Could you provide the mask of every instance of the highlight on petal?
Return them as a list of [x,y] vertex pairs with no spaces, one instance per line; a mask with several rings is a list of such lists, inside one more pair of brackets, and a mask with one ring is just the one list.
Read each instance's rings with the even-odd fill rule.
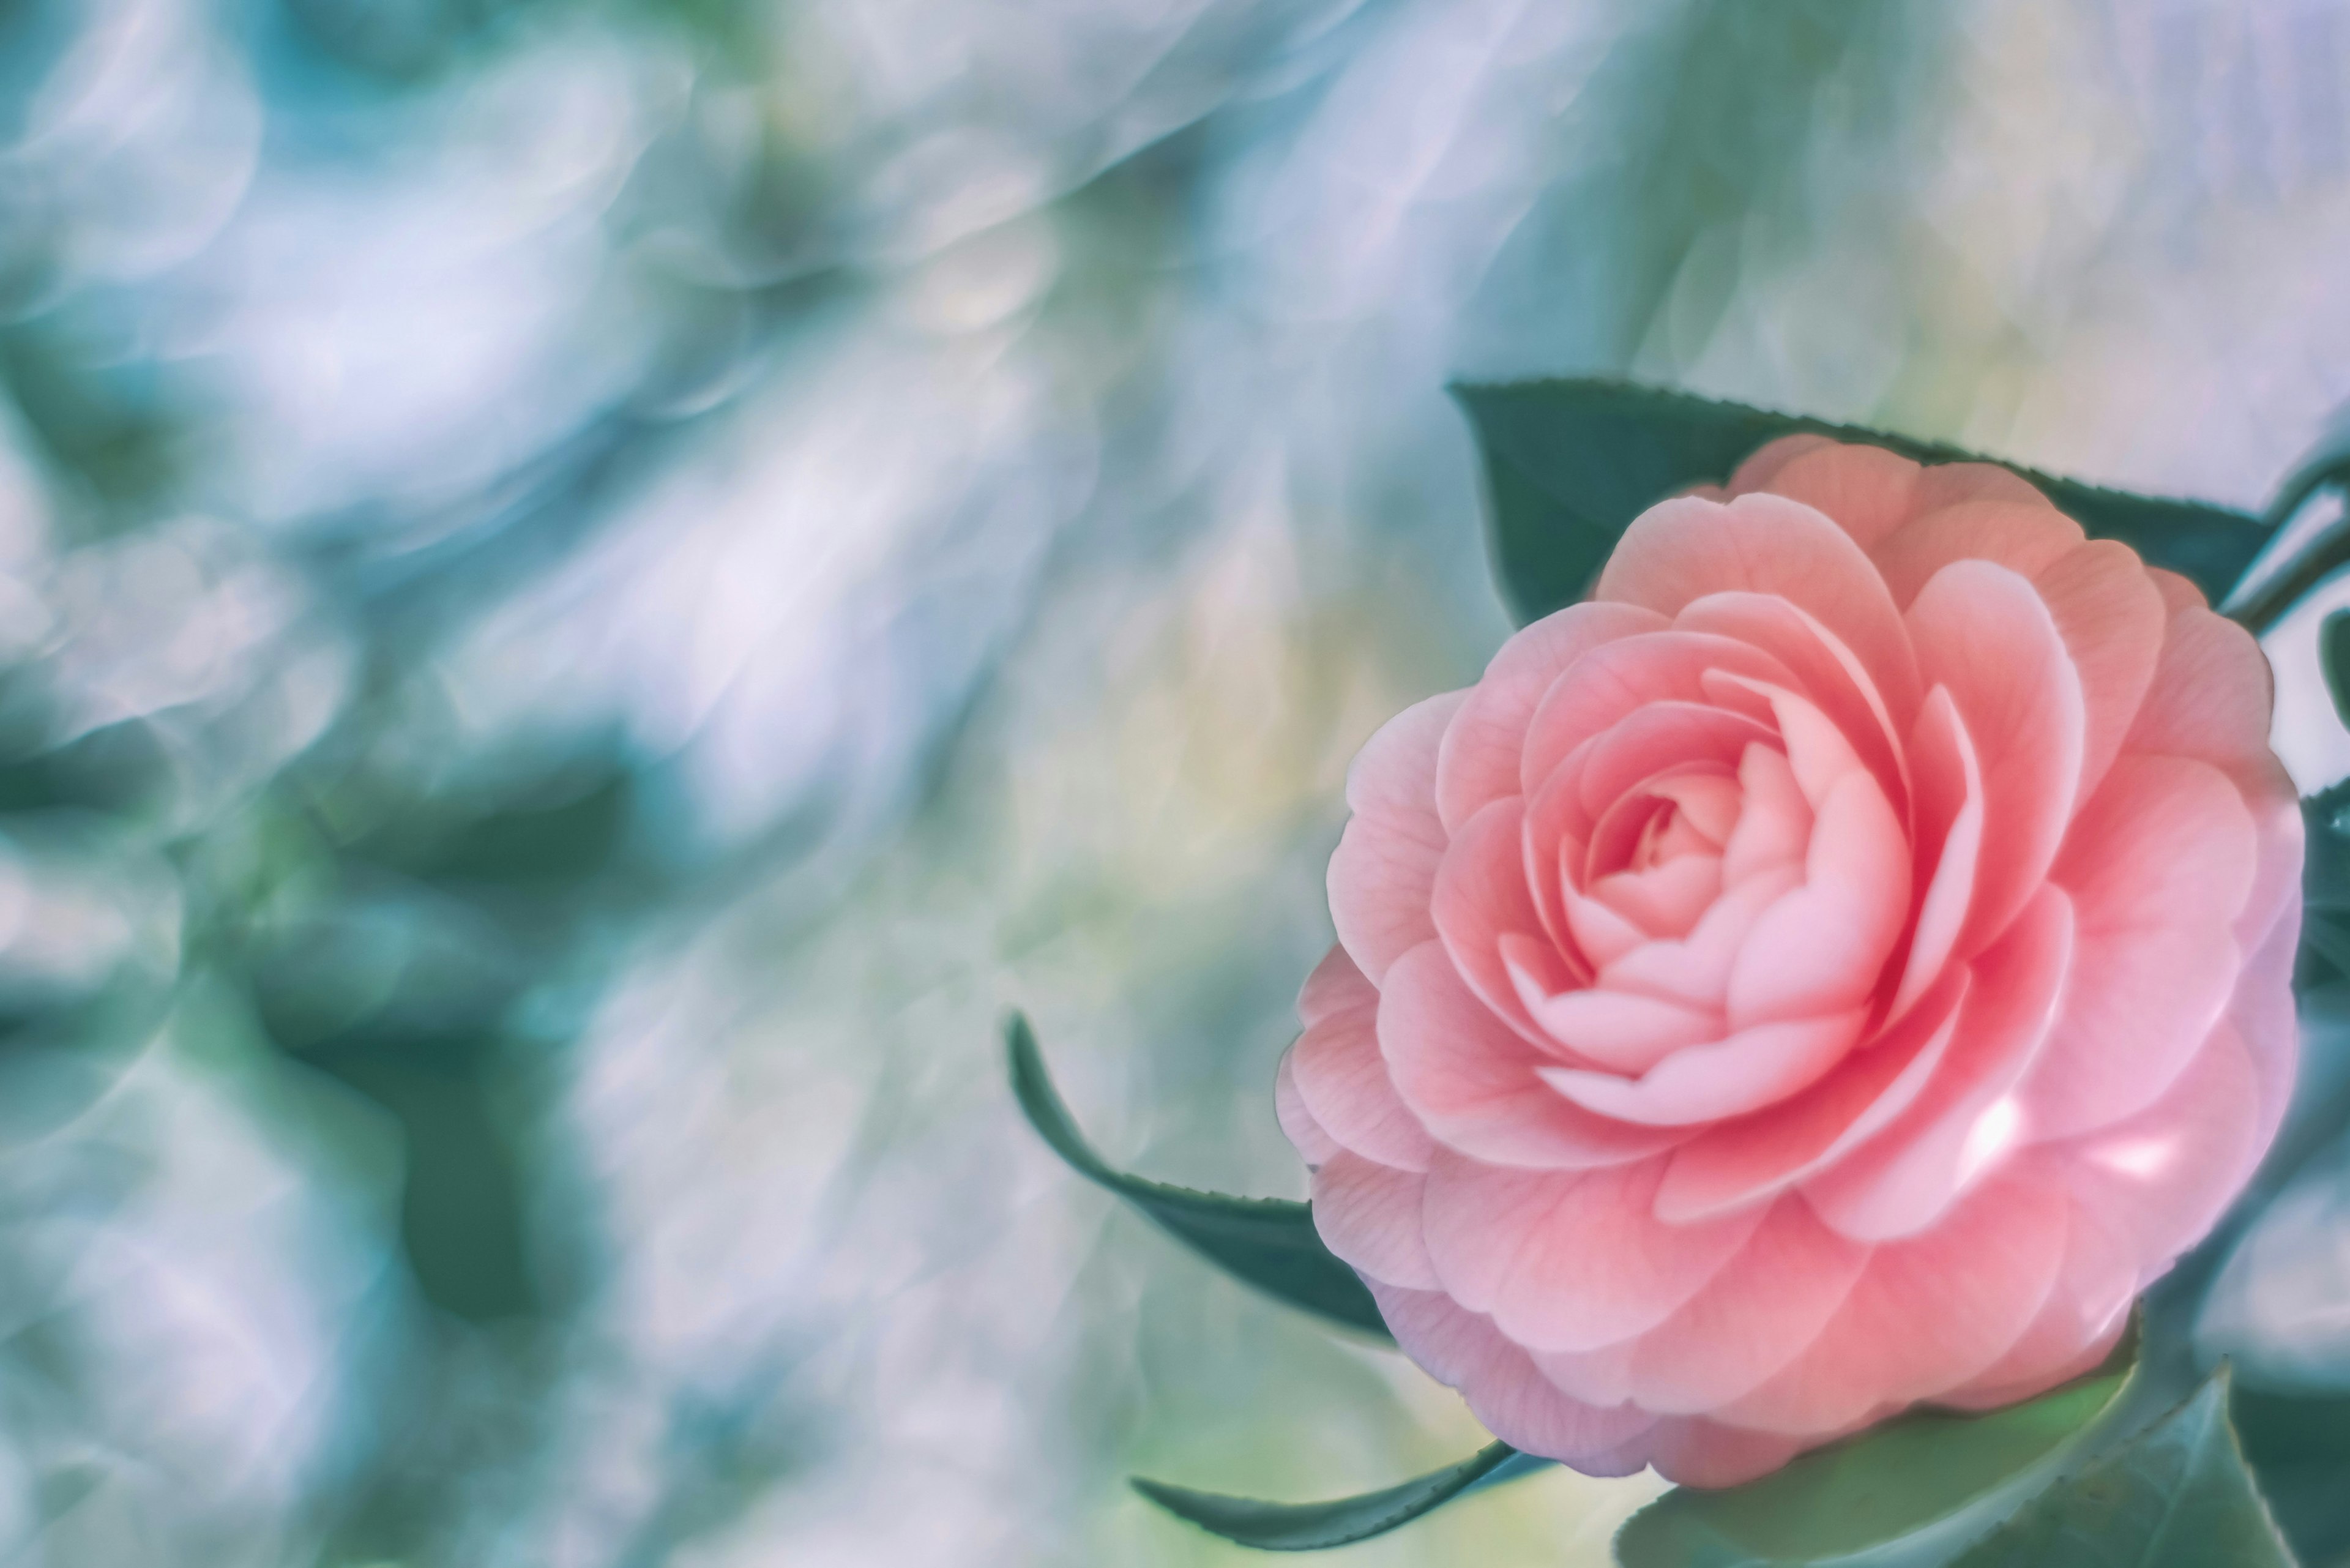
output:
[[1375,732],[1348,772],[1347,798],[1352,815],[1328,867],[1327,887],[1332,916],[1341,942],[1367,976],[1377,982],[1394,958],[1435,933],[1429,913],[1432,887],[1449,839],[1434,808],[1436,753],[1445,728],[1467,694],[1454,691],[1409,708]]
[[2004,1156],[2029,1140],[2024,1111],[2010,1093],[2031,1067],[2052,1029],[2072,957],[2074,926],[2070,902],[2059,889],[2044,886],[1995,948],[1976,959],[1951,1046],[1939,1070],[1911,1105],[1881,1131],[1804,1183],[1801,1190],[1826,1222],[1854,1240],[1877,1241],[1915,1235],[1936,1224],[1970,1185],[1993,1174]]

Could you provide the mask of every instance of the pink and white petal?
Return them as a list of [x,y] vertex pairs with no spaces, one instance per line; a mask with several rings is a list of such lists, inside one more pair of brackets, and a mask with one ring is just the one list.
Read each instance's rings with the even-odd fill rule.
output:
[[1396,1091],[1378,1047],[1376,999],[1373,1005],[1327,1015],[1307,1028],[1284,1060],[1301,1106],[1326,1135],[1345,1147],[1384,1165],[1409,1171],[1424,1170],[1433,1147],[1429,1137]]
[[[1659,702],[1695,702],[1706,700],[1705,675],[1721,670],[1778,684],[1791,684],[1796,677],[1775,659],[1742,639],[1695,631],[1666,628],[1624,638],[1587,653],[1553,684],[1525,727],[1514,792],[1533,795],[1577,747],[1644,708]],[[1618,606],[1625,614],[1654,614]]]
[[1650,1463],[1660,1476],[1675,1484],[1700,1488],[1723,1488],[1743,1484],[1778,1469],[1803,1450],[1825,1438],[1802,1438],[1754,1430],[1704,1417],[1669,1417],[1659,1420],[1646,1439]]
[[1846,445],[1794,453],[1777,465],[1757,487],[1809,505],[1835,521],[1866,551],[1908,520],[1917,510],[1921,465],[1879,447]]
[[2073,958],[2073,915],[2064,892],[2046,886],[1993,949],[1977,958],[1952,1042],[1940,1068],[1908,1107],[1871,1137],[1802,1183],[1801,1190],[1825,1221],[1854,1240],[1872,1242],[1915,1235],[1936,1224],[1967,1189],[1995,1171],[2004,1158],[2029,1138],[2022,1107],[2011,1092],[2029,1070],[2050,1033]]
[[2022,1092],[2033,1137],[2043,1139],[2085,1132],[2126,1116],[2158,1098],[2189,1062],[2231,1000],[2242,959],[2230,930],[2250,891],[2257,848],[2251,819],[2232,783],[2209,764],[2180,758],[2131,754],[2123,756],[2073,826],[2052,875],[2071,897],[2076,918],[2075,957],[2055,1029]]
[[1446,1293],[1465,1308],[1489,1314],[1506,1337],[1534,1351],[1581,1351],[1609,1345],[1653,1328],[1686,1303],[1742,1248],[1762,1218],[1755,1212],[1696,1225],[1669,1227],[1653,1218],[1653,1200],[1662,1162],[1653,1161],[1581,1173],[1506,1169],[1442,1154],[1431,1165],[1421,1200],[1429,1253]]
[[1856,1050],[1819,1083],[1760,1113],[1715,1125],[1673,1152],[1658,1199],[1659,1218],[1682,1224],[1728,1212],[1773,1198],[1832,1164],[1912,1106],[1939,1071],[1952,1038],[1970,977],[1964,968],[1950,972],[1887,1033]]
[[1788,670],[1791,680],[1763,682],[1797,690],[1826,714],[1896,802],[1906,802],[1908,786],[1898,739],[1913,716],[1894,716],[1857,657],[1814,618],[1785,599],[1743,593],[1713,595],[1693,602],[1676,618],[1675,628],[1713,633],[1768,649]]
[[1771,487],[1771,481],[1788,463],[1805,454],[1841,445],[1829,437],[1813,432],[1799,432],[1776,438],[1763,444],[1737,465],[1724,486],[1724,500]]
[[1921,689],[1897,607],[1867,556],[1840,526],[1811,507],[1765,492],[1739,496],[1725,506],[1697,500],[1667,501],[1639,516],[1625,530],[1593,597],[1638,604],[1669,616],[1711,593],[1749,592],[1784,597],[1810,613],[1856,655],[1893,714],[1912,712]]
[[1315,1170],[1312,1185],[1312,1210],[1315,1229],[1329,1251],[1360,1273],[1404,1288],[1420,1290],[1440,1288],[1422,1238],[1421,1200],[1423,1175],[1394,1169],[1343,1150]]
[[1929,1232],[1877,1247],[1838,1312],[1804,1353],[1751,1393],[1713,1412],[1721,1420],[1795,1435],[1830,1434],[1962,1386],[2007,1355],[2037,1319],[2063,1266],[2072,1206],[2063,1190],[2003,1178],[1981,1186]]
[[1718,856],[1687,854],[1646,869],[1617,871],[1599,877],[1589,886],[1589,895],[1614,909],[1650,936],[1670,939],[1685,936],[1717,900],[1722,888],[1721,861]]
[[1448,848],[1438,871],[1431,899],[1432,926],[1461,978],[1492,1012],[1534,1043],[1546,1038],[1520,999],[1503,945],[1506,937],[1540,940],[1546,931],[1526,881],[1521,848],[1524,802],[1513,795],[1490,803],[1466,823]]
[[1896,603],[1906,610],[1933,576],[1958,561],[1987,561],[2030,579],[2085,542],[2083,529],[2033,492],[2028,502],[1978,498],[1924,511],[1870,552]]
[[2002,566],[1968,559],[1937,572],[1910,606],[1908,623],[1926,680],[1947,687],[1982,769],[1985,822],[1975,897],[1954,951],[1963,958],[1999,936],[2044,879],[2064,835],[2080,775],[2085,722],[2080,682],[2049,610],[2028,581]]
[[1727,993],[1727,1015],[1733,1030],[1857,1008],[1878,988],[1884,968],[1903,933],[1909,904],[1910,849],[1900,823],[1872,774],[1856,769],[1833,785],[1820,803],[1806,853],[1804,884],[1774,902],[1759,916],[1732,965]]
[[1617,951],[1600,971],[1595,983],[1607,989],[1639,993],[1720,1014],[1724,1008],[1732,965],[1761,914],[1782,897],[1801,885],[1804,874],[1800,862],[1755,871],[1724,891],[1700,917],[1686,937],[1634,942]]
[[2051,612],[2083,687],[2085,720],[2083,766],[2076,804],[2092,794],[2116,756],[2152,682],[2165,639],[2168,610],[2136,551],[2114,540],[2092,540],[2074,548],[2033,576],[2033,583]]
[[1333,945],[1309,974],[1299,993],[1297,1010],[1302,1024],[1307,1028],[1341,1013],[1376,1010],[1378,990],[1359,969],[1343,945]]
[[1738,774],[1743,797],[1741,814],[1723,852],[1724,886],[1734,888],[1762,871],[1802,863],[1814,826],[1814,815],[1785,754],[1773,744],[1755,744],[1742,754]]
[[1380,1049],[1399,1095],[1436,1142],[1478,1160],[1542,1169],[1586,1169],[1645,1158],[1683,1140],[1679,1129],[1629,1127],[1592,1114],[1563,1100],[1535,1075],[1536,1065],[1555,1060],[1503,1023],[1467,989],[1440,944],[1431,941],[1406,955],[1391,967],[1377,1020]]
[[1671,1317],[1638,1338],[1631,1373],[1631,1397],[1643,1407],[1666,1415],[1703,1415],[1755,1389],[1814,1345],[1839,1311],[1870,1260],[1871,1248],[1846,1240],[1824,1227],[1798,1198],[1772,1205],[1744,1248]]
[[1367,1282],[1386,1323],[1407,1355],[1439,1381],[1460,1391],[1473,1415],[1488,1430],[1522,1451],[1560,1460],[1588,1475],[1629,1475],[1646,1463],[1645,1437],[1657,1418],[1634,1407],[1597,1408],[1569,1397],[1540,1376],[1524,1349],[1513,1343],[1485,1318],[1463,1309],[1440,1293],[1402,1290],[1374,1280]]
[[1721,1039],[1724,1032],[1721,1014],[1710,1009],[1694,1008],[1633,992],[1590,987],[1541,999],[1535,1009],[1536,1020],[1549,1034],[1579,1056],[1617,1073],[1639,1075],[1678,1050]]
[[1974,462],[1939,464],[1927,467],[1921,476],[1916,501],[1919,514],[1969,502],[1990,501],[2033,505],[2054,511],[2054,504],[2037,487],[2010,469],[1995,463]]
[[1944,974],[1972,902],[1984,832],[1984,787],[1980,763],[1947,687],[1936,685],[1922,706],[1910,747],[1917,806],[1913,839],[1920,867],[1931,864],[1912,928],[1909,949],[1889,1013],[1898,1019]]
[[1295,1085],[1293,1064],[1295,1046],[1282,1056],[1276,1073],[1274,1097],[1276,1117],[1284,1134],[1309,1168],[1321,1165],[1341,1149],[1336,1141],[1313,1118]]
[[1429,699],[1401,712],[1375,732],[1349,769],[1347,795],[1352,815],[1330,863],[1326,886],[1334,922],[1341,942],[1368,978],[1378,981],[1394,958],[1435,933],[1429,914],[1432,887],[1449,839],[1434,808],[1436,751],[1448,722],[1467,698],[1464,691]]
[[1747,716],[1698,702],[1663,701],[1642,708],[1580,746],[1560,765],[1559,776],[1573,779],[1582,816],[1572,820],[1573,836],[1588,842],[1591,828],[1616,801],[1637,784],[1692,764],[1736,768],[1749,745],[1773,743],[1777,738],[1769,727]]
[[1440,819],[1447,831],[1455,830],[1481,807],[1505,795],[1524,793],[1518,780],[1528,725],[1546,693],[1565,671],[1591,651],[1618,639],[1664,628],[1666,621],[1654,613],[1626,605],[1587,602],[1569,606],[1519,630],[1504,642],[1443,732],[1437,754],[1434,795]]
[[2104,1231],[2104,1246],[2136,1264],[2139,1291],[2164,1273],[2178,1256],[2202,1238],[2244,1186],[2266,1148],[2262,1089],[2255,1064],[2232,1023],[2223,1020],[2204,1049],[2162,1099],[2128,1120],[2084,1137],[2044,1146],[2037,1168],[2056,1170],[2085,1219]]
[[2238,940],[2248,950],[2259,945],[2270,921],[2287,908],[2297,908],[2301,877],[2302,832],[2296,789],[2268,745],[2273,699],[2273,676],[2257,643],[2244,628],[2198,604],[2174,608],[2154,680],[2124,745],[2124,751],[2193,757],[2221,768],[2242,791],[2262,835],[2262,860]]
[[1568,1100],[1604,1117],[1641,1126],[1687,1127],[1749,1113],[1783,1099],[1819,1079],[1852,1049],[1866,1020],[1866,1012],[1858,1010],[1839,1014],[1774,1021],[1740,1030],[1715,1043],[1678,1050],[1637,1080],[1574,1067],[1538,1066],[1536,1075]]

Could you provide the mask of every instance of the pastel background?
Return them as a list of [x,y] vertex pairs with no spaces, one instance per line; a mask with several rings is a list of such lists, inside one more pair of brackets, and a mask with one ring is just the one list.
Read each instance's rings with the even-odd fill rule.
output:
[[[1149,1511],[1126,1474],[1297,1498],[1363,1490],[1461,1456],[1482,1439],[1449,1393],[1227,1282],[1059,1168],[1019,1123],[1000,1078],[999,1010],[1027,1006],[1074,1105],[1111,1156],[1161,1178],[1285,1196],[1304,1189],[1269,1094],[1296,986],[1330,936],[1320,884],[1352,751],[1392,711],[1472,677],[1507,629],[1484,566],[1472,450],[1448,379],[1604,371],[1942,439],[2095,480],[2259,507],[2350,395],[2350,6],[2303,0],[27,0],[0,15],[0,1560],[49,1568],[1211,1563],[1245,1556]],[[2324,1270],[2349,1271],[2350,1188],[2325,1175],[2228,1286],[2243,1364],[2350,1386],[2350,1337]],[[1351,1563],[1589,1563],[1654,1484],[1547,1474],[1354,1551]],[[2308,656],[2309,615],[2280,630],[2282,753],[2305,786],[2350,770]]]

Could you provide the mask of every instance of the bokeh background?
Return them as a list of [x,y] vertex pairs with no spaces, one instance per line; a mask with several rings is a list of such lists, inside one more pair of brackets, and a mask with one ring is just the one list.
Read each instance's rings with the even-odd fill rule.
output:
[[[1291,1196],[1304,1185],[1269,1106],[1295,989],[1329,936],[1319,885],[1351,752],[1389,711],[1472,676],[1507,630],[1482,558],[1476,471],[1449,379],[1606,371],[1953,441],[2095,480],[2259,508],[2350,392],[2350,6],[2311,0],[14,0],[0,10],[0,1561],[30,1568],[1216,1563],[1244,1556],[1148,1510],[1124,1475],[1296,1498],[1365,1490],[1461,1456],[1482,1439],[1453,1399],[1403,1365],[1244,1293],[1061,1169],[1018,1122],[1000,1077],[999,1012],[1029,1008],[1072,1102],[1112,1158],[1164,1179]],[[2259,1376],[2350,1385],[2350,1189],[2326,1166],[2239,1261],[2215,1334]],[[1359,1563],[1590,1563],[1654,1485],[1549,1473],[1354,1552]],[[2306,614],[2279,633],[2283,749],[2308,786],[2350,768],[2309,663]]]

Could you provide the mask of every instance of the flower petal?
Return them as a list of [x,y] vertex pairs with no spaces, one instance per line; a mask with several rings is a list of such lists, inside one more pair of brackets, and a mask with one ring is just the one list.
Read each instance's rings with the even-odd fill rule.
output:
[[1938,685],[1928,694],[1910,743],[1917,792],[1913,843],[1921,867],[1929,857],[1934,867],[1922,892],[1911,933],[1909,951],[1890,1009],[1891,1017],[1901,1017],[1943,974],[1971,907],[1981,854],[1984,826],[1984,787],[1980,762],[1947,688]]
[[1444,732],[1437,757],[1434,801],[1445,829],[1455,830],[1492,800],[1523,792],[1518,779],[1528,724],[1544,696],[1562,673],[1589,652],[1617,639],[1664,628],[1664,618],[1631,606],[1590,602],[1571,605],[1523,628],[1505,641]]
[[1658,1199],[1659,1218],[1676,1223],[1707,1218],[1772,1197],[1831,1165],[1911,1106],[1937,1074],[1952,1039],[1970,978],[1962,968],[1945,979],[1887,1034],[1856,1051],[1817,1084],[1755,1115],[1718,1123],[1673,1152]]
[[1710,593],[1751,592],[1784,597],[1815,618],[1857,657],[1898,720],[1913,711],[1921,689],[1898,608],[1876,566],[1843,529],[1810,506],[1762,492],[1741,496],[1725,506],[1696,499],[1666,501],[1633,521],[1620,540],[1592,597],[1638,604],[1670,616]]
[[1331,1252],[1363,1274],[1406,1289],[1438,1289],[1437,1279],[1421,1237],[1422,1174],[1397,1170],[1343,1150],[1316,1169],[1313,1182],[1313,1217],[1317,1232]]
[[1820,447],[1789,452],[1756,477],[1758,453],[1733,476],[1730,489],[1733,495],[1759,488],[1805,504],[1835,521],[1866,551],[1909,519],[1917,509],[1922,465],[1881,448],[1828,442]]
[[1909,899],[1909,846],[1899,823],[1872,774],[1856,769],[1832,786],[1820,804],[1806,852],[1804,883],[1762,911],[1732,966],[1727,994],[1729,1022],[1734,1029],[1860,1007],[1877,988],[1883,967],[1903,932]]
[[1998,944],[1972,963],[1972,982],[1943,1064],[1911,1106],[1877,1134],[1803,1184],[1801,1190],[1828,1224],[1857,1241],[1877,1241],[1916,1234],[1935,1223],[1969,1186],[1991,1173],[2002,1156],[2027,1137],[2021,1108],[2009,1094],[2030,1067],[2051,1030],[2074,948],[2070,901],[2054,887],[2044,887]]
[[1536,1064],[1553,1060],[1502,1022],[1470,992],[1440,943],[1429,941],[1391,966],[1377,1018],[1380,1048],[1397,1091],[1437,1143],[1495,1164],[1549,1169],[1582,1169],[1637,1160],[1670,1147],[1686,1136],[1675,1129],[1637,1127],[1603,1118],[1564,1101],[1535,1076]]
[[[1661,629],[1616,640],[1577,660],[1549,690],[1525,728],[1523,752],[1518,760],[1518,792],[1533,796],[1575,749],[1644,708],[1659,702],[1699,702],[1706,699],[1705,674],[1722,670],[1777,684],[1792,684],[1796,678],[1774,658],[1739,639],[1690,630]],[[1628,614],[1649,615],[1654,613],[1618,606]]]
[[1435,934],[1429,914],[1431,891],[1449,839],[1435,810],[1433,793],[1437,749],[1449,722],[1467,697],[1453,691],[1408,708],[1376,732],[1349,769],[1347,797],[1352,815],[1328,867],[1327,888],[1333,919],[1340,940],[1367,976],[1377,982],[1396,956]]
[[2094,540],[2074,548],[2033,576],[2033,585],[2049,608],[2082,685],[2085,709],[2084,759],[2075,804],[2093,794],[2119,751],[2154,679],[2168,618],[2162,597],[2134,550],[2113,540]]
[[1856,1041],[1866,1015],[1858,1012],[1774,1021],[1739,1030],[1715,1043],[1679,1049],[1637,1080],[1568,1066],[1537,1067],[1539,1078],[1573,1102],[1601,1116],[1644,1126],[1687,1127],[1748,1113],[1782,1099],[1814,1082],[1839,1061]]
[[2003,1178],[1981,1186],[1930,1231],[1912,1239],[1878,1245],[1836,1314],[1804,1353],[1752,1393],[1727,1402],[1712,1414],[1731,1423],[1794,1434],[1835,1432],[1960,1387],[2006,1355],[2033,1324],[2054,1286],[2063,1261],[2072,1205],[2063,1190]]
[[2074,824],[2053,877],[2071,896],[2077,920],[2074,960],[2056,1027],[2022,1091],[2034,1137],[2046,1138],[2085,1131],[2126,1116],[2159,1097],[2196,1054],[2230,1002],[2242,959],[2230,930],[2250,893],[2257,850],[2251,818],[2234,785],[2210,764],[2178,758],[2125,755]]
[[2085,726],[2081,686],[2048,608],[2027,581],[2002,566],[1969,559],[1943,567],[1920,590],[1907,618],[1926,680],[1947,687],[1982,768],[1986,821],[1975,898],[1954,951],[1971,954],[2002,931],[2043,880],[2063,837],[2080,778]]
[[1423,1171],[1434,1146],[1396,1091],[1379,1051],[1377,1033],[1378,992],[1357,971],[1342,948],[1335,948],[1307,983],[1310,995],[1326,971],[1341,965],[1358,991],[1352,1004],[1315,1009],[1305,1030],[1284,1058],[1284,1069],[1300,1106],[1325,1136],[1343,1147],[1387,1166],[1409,1171]]
[[1581,1173],[1505,1169],[1441,1154],[1431,1165],[1421,1203],[1427,1246],[1445,1292],[1468,1310],[1487,1314],[1508,1338],[1536,1351],[1579,1351],[1611,1344],[1652,1328],[1685,1303],[1742,1248],[1762,1217],[1754,1212],[1694,1225],[1665,1226],[1651,1212],[1662,1163],[1654,1160]]
[[[1999,565],[2030,579],[2083,544],[2086,536],[2078,524],[2056,511],[2034,490],[2028,500],[1970,499],[1922,513],[1882,542],[1870,555],[1897,604],[1906,610],[1933,576],[1956,562],[1972,560]],[[1928,483],[1943,470],[1928,470]]]

